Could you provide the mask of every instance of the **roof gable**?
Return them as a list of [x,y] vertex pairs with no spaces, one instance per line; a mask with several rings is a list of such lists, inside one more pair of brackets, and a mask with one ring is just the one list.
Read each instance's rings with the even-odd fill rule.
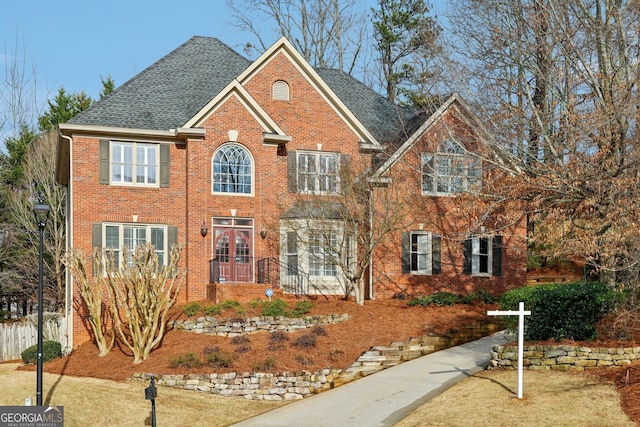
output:
[[469,120],[469,122],[478,133],[479,137],[484,140],[489,136],[481,123],[463,99],[455,92],[441,104],[405,141],[376,171],[372,180],[378,179],[383,180],[383,175],[395,164],[420,140],[422,136],[428,132],[437,121],[443,117],[445,113],[455,105]]

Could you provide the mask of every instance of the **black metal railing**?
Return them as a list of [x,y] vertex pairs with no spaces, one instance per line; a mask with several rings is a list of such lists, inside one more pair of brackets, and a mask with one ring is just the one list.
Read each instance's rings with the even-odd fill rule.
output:
[[309,275],[299,270],[296,266],[292,266],[282,262],[276,258],[261,258],[256,260],[252,257],[244,257],[234,263],[222,262],[221,258],[211,259],[209,262],[209,277],[210,283],[250,283],[254,282],[253,271],[254,260],[256,267],[256,282],[262,284],[269,284],[281,287],[285,293],[297,295],[307,295],[309,292],[310,284]]
[[278,284],[283,290],[286,293],[298,295],[304,295],[308,294],[309,288],[309,275],[301,271],[295,266],[286,264],[275,258],[264,258],[257,261],[257,271],[258,283]]

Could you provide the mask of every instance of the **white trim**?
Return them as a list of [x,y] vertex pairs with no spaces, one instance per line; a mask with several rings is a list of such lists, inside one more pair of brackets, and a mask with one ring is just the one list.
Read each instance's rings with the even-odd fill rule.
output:
[[240,83],[244,85],[250,81],[263,68],[274,58],[279,54],[283,54],[298,70],[307,81],[321,96],[327,103],[360,139],[362,141],[381,150],[380,144],[358,119],[354,115],[322,79],[313,68],[302,56],[285,37],[281,37],[243,72],[236,78]]
[[263,129],[263,133],[275,134],[285,136],[287,135],[240,83],[238,80],[233,80],[227,87],[220,92],[183,126],[186,128],[197,127],[202,125],[206,120],[210,116],[227,101],[233,97],[239,101],[255,119]]
[[[210,190],[212,195],[227,196],[255,196],[255,170],[256,166],[255,164],[255,160],[250,150],[244,145],[238,142],[230,141],[220,145],[213,153],[211,157],[210,163],[211,169],[211,186]],[[244,193],[224,192],[214,191],[214,173],[215,175],[213,164],[216,154],[222,149],[231,146],[236,146],[241,148],[248,154],[251,164],[251,191],[248,193]]]

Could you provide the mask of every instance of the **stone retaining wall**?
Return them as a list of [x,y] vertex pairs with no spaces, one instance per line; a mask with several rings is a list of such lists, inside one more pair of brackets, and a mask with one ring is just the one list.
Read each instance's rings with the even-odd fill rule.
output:
[[266,316],[218,320],[214,317],[206,316],[195,319],[178,320],[171,323],[172,329],[178,329],[201,334],[206,334],[231,337],[241,335],[249,334],[261,331],[272,332],[279,330],[288,332],[308,328],[317,325],[335,324],[348,320],[349,314],[334,314],[324,316],[320,315],[297,318],[292,318],[280,316]]
[[[594,348],[582,346],[556,345],[524,345],[523,350],[523,368],[533,370],[582,371],[589,368],[630,365],[632,362],[640,359],[640,347],[616,348]],[[517,369],[518,346],[492,345],[491,358],[488,369]]]
[[[318,372],[248,373],[223,373],[176,375],[154,375],[157,386],[175,387],[226,396],[240,396],[246,399],[259,400],[289,400],[300,399],[338,386],[398,364],[449,347],[471,341],[496,332],[502,329],[502,323],[489,323],[462,328],[442,336],[422,336],[392,343],[388,346],[375,346],[365,352],[350,366],[346,370],[326,369]],[[174,327],[194,332],[230,336],[255,332],[259,330],[267,331],[284,330],[290,331],[319,324],[329,324],[347,320],[349,315],[310,316],[304,319],[272,318],[248,319],[244,322],[233,320],[220,322],[201,319],[176,323]],[[138,373],[133,376],[134,380],[149,381],[151,374]],[[269,323],[267,319],[273,319],[273,323]]]

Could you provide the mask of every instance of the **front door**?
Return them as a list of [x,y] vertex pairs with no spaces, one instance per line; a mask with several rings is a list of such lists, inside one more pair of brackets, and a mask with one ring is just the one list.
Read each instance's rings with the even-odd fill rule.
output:
[[[219,282],[253,282],[253,275],[252,242],[253,228],[247,228],[246,225],[251,225],[252,220],[230,219],[219,219],[214,226],[214,258],[217,259],[219,266]],[[219,224],[224,221],[227,224]]]

